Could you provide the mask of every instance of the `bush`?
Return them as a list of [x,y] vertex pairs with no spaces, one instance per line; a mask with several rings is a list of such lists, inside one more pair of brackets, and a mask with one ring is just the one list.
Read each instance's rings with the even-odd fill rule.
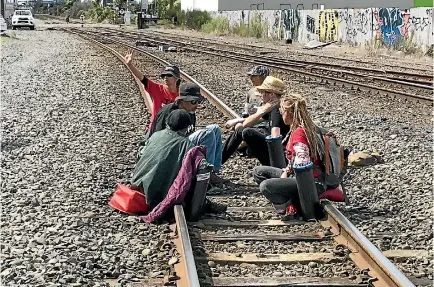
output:
[[414,36],[414,32],[407,38],[401,38],[396,44],[392,45],[385,42],[383,38],[378,39],[374,39],[365,43],[365,48],[370,56],[376,55],[386,50],[390,52],[394,51],[400,51],[406,54],[421,54],[422,50],[414,41],[413,43]]
[[225,34],[229,33],[229,21],[227,18],[223,17],[217,17],[212,19],[208,22],[202,25],[201,30],[206,33],[212,33]]
[[69,9],[69,10],[64,11],[64,14],[66,14],[70,16],[70,18],[79,18],[81,14],[82,14],[86,11],[92,8],[92,4],[89,2],[85,2],[77,1],[72,4],[72,5]]
[[203,25],[211,21],[211,17],[209,13],[206,11],[193,10],[191,11],[180,11],[178,17],[178,23],[182,24],[191,29],[199,30],[202,26]]
[[415,43],[413,41],[414,35],[414,31],[410,36],[410,37],[406,39],[404,38],[399,42],[396,48],[396,49],[405,53],[406,54],[415,54],[421,51],[420,47]]
[[260,16],[258,12],[255,12],[249,21],[249,26],[248,28],[249,32],[249,36],[259,38],[263,38],[261,37],[267,36],[267,30],[268,26],[266,23],[262,23]]
[[114,21],[117,16],[117,12],[113,9],[106,7],[96,6],[86,12],[86,17],[91,19],[99,23],[105,20],[112,21]]
[[232,33],[239,36],[244,37],[249,37],[249,32],[248,25],[244,24],[246,23],[242,23],[238,24],[238,22],[236,25],[231,28],[231,33]]
[[[229,20],[225,17],[219,17],[213,18],[208,22],[202,25],[201,31],[206,33],[233,34],[244,37],[251,37],[262,38],[268,36],[268,24],[265,22],[263,23],[259,14],[255,12],[250,19],[248,25],[241,23],[237,24],[231,28],[229,24]],[[283,32],[283,30],[279,32]]]

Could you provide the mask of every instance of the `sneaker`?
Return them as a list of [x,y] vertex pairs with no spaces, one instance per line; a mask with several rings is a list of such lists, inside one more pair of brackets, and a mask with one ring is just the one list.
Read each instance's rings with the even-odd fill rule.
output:
[[283,218],[281,219],[285,221],[292,220],[296,219],[297,215],[297,211],[293,204],[289,204],[285,211],[285,214],[281,217]]
[[213,186],[209,184],[208,187],[209,187],[207,191],[207,194],[223,194],[224,192],[224,190],[218,187]]
[[214,202],[213,202],[208,199],[206,199],[206,202],[204,208],[204,212],[207,213],[222,213],[226,212],[227,208],[227,205]]
[[217,175],[216,173],[212,172],[211,173],[210,177],[210,181],[209,183],[215,186],[221,185],[227,183],[231,182],[230,181],[226,179],[224,179]]

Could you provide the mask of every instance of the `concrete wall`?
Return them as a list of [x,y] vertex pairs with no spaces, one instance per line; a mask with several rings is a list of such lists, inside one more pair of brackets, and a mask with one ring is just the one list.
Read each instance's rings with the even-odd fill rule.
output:
[[239,25],[241,23],[247,24],[254,13],[259,13],[261,20],[267,23],[269,37],[280,39],[292,39],[303,44],[313,40],[324,42],[336,41],[353,45],[362,45],[374,41],[381,41],[388,45],[393,46],[404,40],[411,40],[425,50],[429,45],[433,45],[433,8],[415,8],[404,10],[397,8],[369,8],[365,9],[341,9],[307,10],[286,9],[282,10],[264,10],[254,11],[250,10],[213,12],[213,17],[220,16],[228,18],[231,26]]
[[[321,4],[326,9],[334,9],[357,8],[366,8],[375,7],[381,3],[382,7],[394,7],[402,9],[408,9],[414,7],[414,0],[384,0],[380,1],[376,0],[322,0],[218,0],[218,10],[208,10],[211,11],[222,11],[245,10],[255,9],[264,10],[298,9],[302,10],[309,9],[319,9]],[[196,2],[213,2],[217,0],[196,0]],[[190,0],[181,0],[184,1],[192,1]]]
[[218,11],[219,9],[218,10],[219,1],[217,0],[182,0],[181,3],[181,10],[195,10],[214,11]]

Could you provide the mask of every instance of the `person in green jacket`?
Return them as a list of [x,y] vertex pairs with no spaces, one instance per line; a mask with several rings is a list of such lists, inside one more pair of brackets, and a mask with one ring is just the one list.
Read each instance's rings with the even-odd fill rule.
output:
[[169,189],[180,170],[184,158],[188,151],[195,146],[187,137],[188,128],[191,124],[191,119],[188,113],[184,110],[179,109],[171,112],[167,119],[167,128],[163,130],[156,132],[149,138],[144,147],[140,159],[136,165],[132,179],[132,188],[145,194],[147,202],[151,209],[160,203],[165,197]]

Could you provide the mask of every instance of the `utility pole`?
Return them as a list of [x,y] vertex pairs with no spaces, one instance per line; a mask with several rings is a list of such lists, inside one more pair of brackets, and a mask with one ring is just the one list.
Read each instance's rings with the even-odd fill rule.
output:
[[7,0],[0,0],[1,2],[1,14],[4,19],[5,16],[5,1]]

